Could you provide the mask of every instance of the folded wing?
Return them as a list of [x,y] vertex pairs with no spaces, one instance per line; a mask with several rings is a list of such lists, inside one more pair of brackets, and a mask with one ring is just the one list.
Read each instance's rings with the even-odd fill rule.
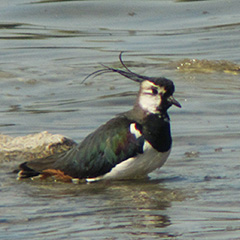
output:
[[64,153],[53,155],[43,159],[39,159],[27,162],[20,165],[20,170],[19,177],[23,178],[36,176],[43,173],[46,169],[53,169],[62,171],[63,173],[72,177],[81,179],[88,178],[94,178],[105,174],[111,171],[112,168],[123,161],[142,153],[144,140],[143,136],[138,136],[138,138],[130,132],[130,124],[133,122],[123,115],[115,118],[100,127],[94,132],[86,137],[83,142]]

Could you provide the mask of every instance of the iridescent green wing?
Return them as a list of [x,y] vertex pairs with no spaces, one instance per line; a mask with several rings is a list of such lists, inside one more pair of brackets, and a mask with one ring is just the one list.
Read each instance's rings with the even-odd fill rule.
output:
[[143,137],[136,139],[135,135],[132,134],[129,129],[132,122],[125,117],[118,117],[111,120],[91,134],[80,144],[65,154],[65,155],[55,162],[54,168],[62,170],[65,173],[71,176],[81,178],[86,178],[95,177],[103,175],[111,170],[115,166],[121,162],[142,152],[143,142],[144,141]]
[[127,159],[136,155],[142,153],[144,140],[143,137],[136,138],[135,135],[130,132],[130,124],[134,122],[124,116],[120,116],[111,120],[97,129],[96,131],[86,137],[83,142],[65,153],[57,154],[51,156],[43,159],[39,159],[24,163],[20,165],[21,173],[22,177],[31,177],[40,174],[43,170],[52,169],[60,170],[66,174],[76,178],[94,178],[103,175],[108,172],[110,172],[113,167]]

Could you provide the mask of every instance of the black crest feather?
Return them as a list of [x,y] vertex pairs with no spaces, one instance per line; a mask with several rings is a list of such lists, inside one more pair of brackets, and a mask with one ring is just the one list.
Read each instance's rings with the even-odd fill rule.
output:
[[102,74],[111,72],[115,72],[121,74],[121,75],[130,79],[134,81],[139,83],[145,80],[150,79],[148,77],[137,74],[133,72],[128,68],[124,62],[123,63],[122,56],[123,52],[120,52],[119,57],[120,62],[122,65],[126,70],[127,71],[125,71],[118,69],[112,68],[105,65],[101,64],[104,68],[96,71],[90,74],[86,77],[83,79],[82,83],[84,83],[88,78],[92,77],[96,77]]

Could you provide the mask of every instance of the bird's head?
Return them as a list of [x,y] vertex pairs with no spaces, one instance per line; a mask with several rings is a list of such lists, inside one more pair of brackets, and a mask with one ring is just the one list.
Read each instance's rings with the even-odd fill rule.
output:
[[164,114],[167,112],[168,108],[174,105],[178,107],[181,107],[180,103],[173,97],[174,90],[175,88],[173,83],[171,80],[164,78],[152,78],[146,77],[146,79],[141,81],[140,84],[140,88],[137,100],[135,105],[139,107],[148,114]]
[[166,78],[162,77],[149,77],[134,73],[128,68],[122,60],[122,51],[119,56],[119,59],[121,63],[126,70],[126,71],[109,67],[103,65],[104,69],[99,70],[94,72],[86,77],[83,81],[84,81],[92,75],[97,76],[104,73],[111,72],[116,72],[123,76],[128,78],[136,82],[140,83],[140,87],[137,100],[135,106],[137,108],[143,110],[147,114],[163,114],[163,115],[167,112],[168,108],[174,105],[181,108],[180,104],[173,96],[174,91],[175,89],[174,85],[172,81]]

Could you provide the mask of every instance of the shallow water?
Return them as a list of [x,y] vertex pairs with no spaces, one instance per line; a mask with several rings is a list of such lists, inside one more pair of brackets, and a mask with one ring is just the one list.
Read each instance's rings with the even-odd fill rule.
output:
[[225,60],[239,64],[240,1],[236,0],[202,1],[106,1],[46,1],[8,0],[0,2],[0,117],[0,133],[16,136],[47,130],[52,133],[59,133],[78,141],[119,112],[126,111],[132,106],[138,88],[137,84],[114,74],[106,74],[94,79],[88,79],[85,84],[80,84],[85,76],[101,67],[98,63],[118,67],[118,55],[120,51],[126,51],[122,57],[129,67],[138,73],[151,76],[165,76],[173,80],[176,86],[175,97],[182,103],[183,109],[171,108],[170,112],[174,142],[172,153],[163,168],[152,173],[149,180],[144,181],[88,184],[76,185],[15,180],[15,175],[8,174],[12,165],[1,167],[0,210],[0,235],[2,239],[197,239],[240,239],[239,152],[239,123],[240,119],[239,106],[240,76],[217,71],[211,73],[178,71],[171,63],[187,58],[192,59]]

